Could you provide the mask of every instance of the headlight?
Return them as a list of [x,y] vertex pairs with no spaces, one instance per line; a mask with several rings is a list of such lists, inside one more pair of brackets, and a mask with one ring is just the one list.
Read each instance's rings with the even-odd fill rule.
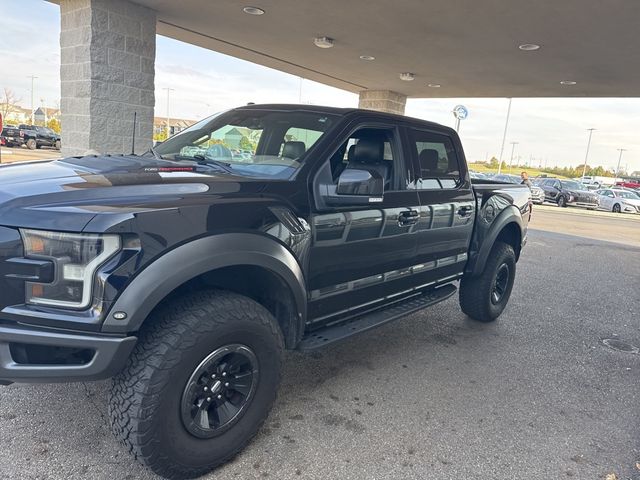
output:
[[54,281],[46,284],[26,282],[26,302],[31,304],[46,305],[76,308],[87,308],[91,301],[94,276],[97,269],[114,254],[120,250],[120,238],[116,235],[78,234],[21,229],[21,233],[23,240],[26,257],[50,260],[54,263]]

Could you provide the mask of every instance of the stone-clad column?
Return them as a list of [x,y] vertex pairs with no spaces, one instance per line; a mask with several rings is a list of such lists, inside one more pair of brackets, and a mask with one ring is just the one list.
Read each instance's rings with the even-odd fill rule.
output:
[[81,155],[89,151],[118,154],[131,152],[132,143],[134,112],[137,112],[135,152],[140,153],[148,149],[152,144],[154,105],[155,101],[154,91],[156,16],[154,10],[123,0],[60,0],[61,16],[61,102],[62,156]]
[[366,90],[359,93],[359,108],[379,111],[397,114],[404,114],[407,96],[396,92],[385,90]]

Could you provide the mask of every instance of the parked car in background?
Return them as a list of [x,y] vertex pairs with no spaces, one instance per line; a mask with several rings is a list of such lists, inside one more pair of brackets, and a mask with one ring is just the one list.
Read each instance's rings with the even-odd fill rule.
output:
[[563,180],[555,178],[542,179],[538,182],[538,186],[544,190],[545,196],[545,200],[556,204],[560,207],[574,206],[581,207],[585,207],[589,209],[594,209],[598,208],[600,196],[594,192],[587,191],[580,183],[573,180]]
[[609,211],[616,213],[640,213],[640,195],[629,190],[611,188],[613,189],[603,189],[596,191],[600,196],[600,208]]
[[470,169],[469,174],[471,179],[489,179],[490,177],[489,175],[475,171],[471,170]]
[[52,130],[46,127],[35,126],[23,124],[17,127],[11,126],[5,127],[2,131],[2,136],[6,138],[6,143],[8,147],[20,146],[24,145],[31,150],[38,149],[44,146],[53,147],[59,150],[61,147],[61,139],[59,135]]
[[520,176],[508,174],[496,174],[491,177],[491,180],[499,181],[509,183],[517,184],[521,183],[522,180],[521,180]]
[[622,187],[632,189],[636,191],[640,191],[640,178],[626,178],[622,181],[619,181],[615,183],[616,188],[617,187]]
[[613,185],[616,179],[612,177],[596,176],[586,176],[574,180],[579,181],[584,184],[590,188],[598,189],[604,186]]
[[[532,179],[532,186],[530,187],[532,200],[533,204],[543,204],[545,200],[545,195],[544,190],[535,184]],[[507,174],[501,174],[499,175],[494,175],[491,179],[496,181],[500,181],[508,183],[519,184],[523,182],[520,176]]]

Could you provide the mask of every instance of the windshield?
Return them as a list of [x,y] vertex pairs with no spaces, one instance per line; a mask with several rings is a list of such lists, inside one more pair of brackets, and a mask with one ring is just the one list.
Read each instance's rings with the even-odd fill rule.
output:
[[583,186],[577,182],[573,181],[562,181],[562,184],[563,188],[570,190],[584,190]]
[[164,159],[192,163],[205,168],[209,165],[213,173],[219,173],[223,168],[225,172],[240,175],[268,178],[289,179],[303,163],[306,157],[306,153],[337,121],[337,115],[306,111],[281,111],[248,109],[246,110],[234,110],[213,116],[199,122],[169,139],[155,148],[155,153]]
[[616,191],[616,195],[621,198],[638,200],[640,197],[636,194],[632,192],[624,191]]

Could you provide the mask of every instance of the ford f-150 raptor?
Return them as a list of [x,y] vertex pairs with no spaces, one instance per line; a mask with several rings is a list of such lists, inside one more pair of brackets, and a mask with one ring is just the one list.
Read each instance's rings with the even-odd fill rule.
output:
[[[518,258],[525,243],[532,202],[528,186],[486,181],[472,185],[460,140],[455,130],[425,121],[372,111],[291,105],[251,105],[220,113],[195,124],[142,155],[95,155],[0,167],[0,383],[86,381],[112,377],[109,410],[113,433],[139,461],[166,478],[188,478],[205,473],[238,453],[258,431],[276,398],[284,349],[312,350],[373,328],[449,298],[458,291],[462,311],[475,320],[489,322],[500,316],[511,295]],[[227,153],[241,146],[251,154],[236,158]]]

